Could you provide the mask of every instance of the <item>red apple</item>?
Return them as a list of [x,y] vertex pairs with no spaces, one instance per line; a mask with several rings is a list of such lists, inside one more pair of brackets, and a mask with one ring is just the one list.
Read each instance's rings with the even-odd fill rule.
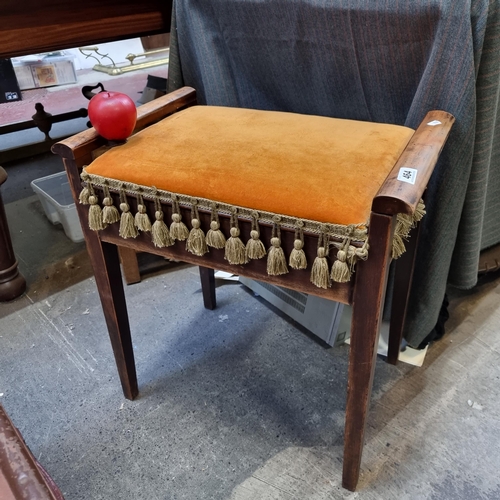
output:
[[132,133],[136,124],[137,112],[136,107],[132,99],[124,93],[109,91],[104,91],[95,95],[90,101],[88,107],[88,115],[91,122],[98,134],[108,140],[123,141],[129,137]]

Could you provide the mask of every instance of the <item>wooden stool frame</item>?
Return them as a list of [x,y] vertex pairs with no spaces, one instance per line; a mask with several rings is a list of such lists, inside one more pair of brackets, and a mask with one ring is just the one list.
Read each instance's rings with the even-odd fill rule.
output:
[[[373,201],[369,225],[369,259],[359,262],[350,283],[334,284],[326,291],[309,283],[309,273],[297,271],[283,276],[267,276],[264,264],[254,263],[238,266],[228,264],[218,252],[211,252],[200,258],[185,251],[183,243],[160,249],[153,246],[148,235],[141,234],[135,239],[124,239],[119,236],[116,223],[99,232],[90,231],[87,223],[88,207],[78,204],[78,196],[81,189],[80,173],[83,166],[92,162],[92,153],[107,142],[90,129],[53,146],[53,151],[62,157],[69,178],[94,272],[120,379],[125,397],[132,400],[138,395],[138,388],[130,329],[117,247],[123,247],[122,256],[133,251],[149,252],[200,266],[204,306],[211,310],[216,307],[214,269],[219,269],[352,305],[351,339],[349,359],[344,446],[343,487],[355,491],[359,476],[364,435],[373,379],[377,348],[396,218],[397,213],[413,214],[425,188],[455,119],[449,113],[432,110],[425,118]],[[396,287],[389,342],[389,361],[396,364],[401,340],[414,260],[415,235],[410,248],[396,273]],[[136,132],[182,109],[197,103],[194,89],[184,88],[139,107]],[[415,184],[397,181],[397,177],[401,167],[410,167],[419,171]],[[312,237],[304,247],[310,263],[316,255],[316,243]],[[285,230],[283,238],[285,251],[293,244],[293,233],[287,235]],[[271,227],[262,227],[262,239],[270,239]],[[229,221],[221,219],[221,225],[229,229]],[[426,124],[435,121],[439,122],[438,128]],[[201,220],[210,214],[200,214]]]

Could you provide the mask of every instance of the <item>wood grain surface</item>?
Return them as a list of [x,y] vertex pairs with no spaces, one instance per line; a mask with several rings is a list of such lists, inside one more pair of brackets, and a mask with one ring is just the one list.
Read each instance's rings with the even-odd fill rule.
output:
[[[391,172],[373,200],[372,211],[392,215],[400,213],[413,214],[418,203],[421,198],[450,132],[455,119],[450,113],[436,110],[428,112],[421,124],[418,128]],[[414,183],[398,179],[402,169],[413,169],[417,171],[414,178]]]
[[97,0],[88,0],[84,2],[61,0],[27,0],[23,2],[12,0],[5,0],[0,3],[0,59],[52,51],[141,36],[170,32],[172,1],[148,0],[138,1],[122,0],[108,0],[104,2]]

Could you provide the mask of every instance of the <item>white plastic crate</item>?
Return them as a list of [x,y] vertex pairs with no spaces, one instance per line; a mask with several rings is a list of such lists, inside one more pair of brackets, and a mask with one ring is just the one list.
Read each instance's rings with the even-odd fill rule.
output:
[[38,196],[47,217],[53,224],[62,224],[65,234],[74,242],[80,242],[84,240],[83,234],[71,192],[66,172],[61,172],[31,181],[31,185],[33,190]]

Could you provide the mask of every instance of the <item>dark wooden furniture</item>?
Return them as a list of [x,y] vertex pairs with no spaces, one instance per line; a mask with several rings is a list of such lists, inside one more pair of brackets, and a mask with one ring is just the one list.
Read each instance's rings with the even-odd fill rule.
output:
[[[160,34],[164,36],[170,31],[172,4],[172,0],[146,0],[139,2],[135,0],[111,0],[104,2],[97,0],[89,0],[84,2],[71,0],[47,0],[43,2],[32,0],[21,2],[13,0],[0,1],[0,58],[8,58],[136,37]],[[21,278],[19,274],[15,275],[10,267],[15,262],[4,212],[2,206],[1,219],[1,238],[5,241],[0,250],[0,273],[0,281],[5,278],[9,282],[10,290],[0,294],[0,300],[8,300],[15,297],[11,293],[23,293],[25,286],[21,286]],[[129,282],[133,283],[140,280],[135,253],[124,251],[124,265]]]
[[[292,280],[288,276],[269,276],[256,265],[237,266],[236,272],[251,278],[326,297],[353,306],[346,415],[343,486],[354,491],[358,481],[365,425],[373,378],[381,317],[391,253],[393,233],[398,213],[412,214],[420,199],[451,128],[454,118],[446,112],[430,112],[413,137],[373,202],[369,231],[370,253],[368,260],[358,262],[354,278],[348,283],[336,283],[329,289],[317,288],[310,283],[308,275]],[[200,266],[204,303],[206,308],[212,309],[216,306],[213,268],[234,272],[235,268],[215,252],[199,257],[186,252],[183,243],[160,249],[153,246],[149,237],[141,233],[137,238],[125,240],[118,235],[117,223],[99,232],[91,231],[88,226],[88,207],[78,204],[78,210],[93,267],[124,394],[130,400],[138,395],[138,389],[130,330],[117,250],[117,246],[127,247],[131,250],[151,252]],[[81,190],[80,169],[92,161],[92,153],[106,143],[91,129],[55,145],[52,150],[62,156],[71,186],[76,201]],[[195,103],[195,92],[189,88],[185,88],[146,104],[139,109],[137,131],[167,116]],[[396,327],[392,329],[390,343],[399,345],[407,295],[395,312]],[[401,166],[411,166],[419,171],[416,184],[398,182],[397,176]],[[310,262],[315,258],[317,237],[304,246]],[[412,272],[406,272],[400,278],[400,288],[406,292]],[[293,244],[293,236],[282,232],[283,246]],[[262,227],[262,240],[271,238],[271,227]],[[425,126],[430,120],[439,120],[442,126],[436,127]],[[201,222],[210,224],[210,214],[200,214]],[[229,221],[221,219],[221,227],[228,231]]]
[[0,499],[5,500],[19,500],[23,499],[38,500],[64,500],[62,493],[52,479],[36,460],[26,445],[21,434],[10,419],[2,406],[0,404]]
[[[13,249],[8,225],[2,198],[0,191],[0,301],[7,301],[12,300],[20,296],[26,290],[26,282],[23,276],[19,273],[17,261]],[[0,188],[8,178],[6,171],[0,166]]]
[[46,0],[42,2],[35,0],[20,2],[13,0],[5,0],[0,3],[0,58],[8,58],[22,55],[39,53],[129,38],[165,33],[170,31],[172,0],[108,0],[104,2],[97,0],[88,0],[84,2],[71,0]]

